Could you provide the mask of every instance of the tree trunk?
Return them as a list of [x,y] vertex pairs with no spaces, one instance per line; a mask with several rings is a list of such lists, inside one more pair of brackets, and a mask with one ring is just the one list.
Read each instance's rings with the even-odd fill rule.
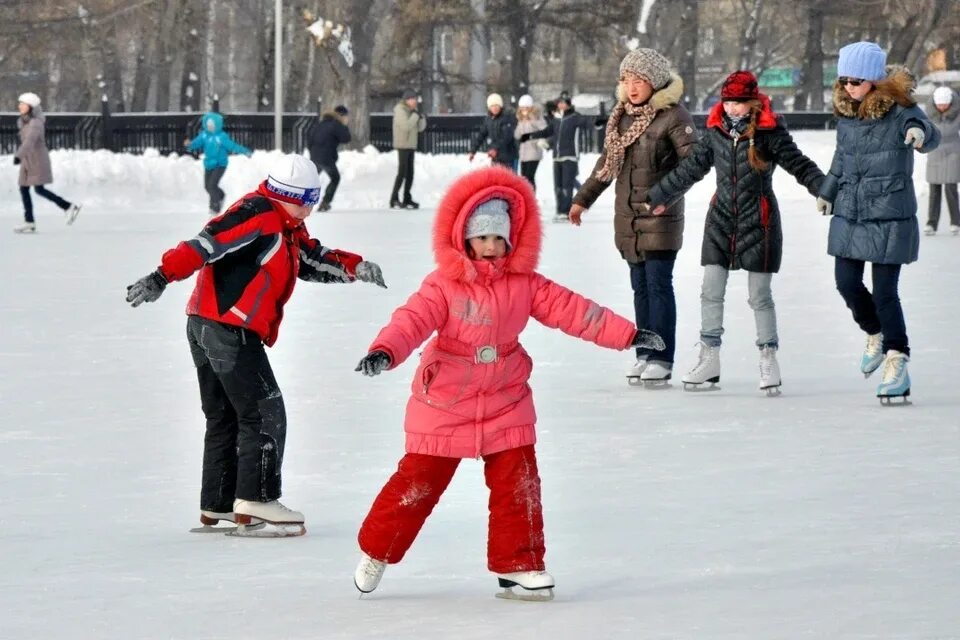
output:
[[698,10],[698,0],[684,0],[681,12],[679,31],[676,35],[677,47],[679,54],[674,61],[677,71],[684,83],[684,106],[693,111],[697,105],[696,90],[697,47],[699,27]]
[[182,46],[183,56],[183,67],[181,72],[180,91],[180,110],[187,112],[199,112],[201,108],[200,76],[202,72],[204,36],[205,32],[206,8],[203,3],[196,0],[187,0],[181,23],[190,27],[185,29]]
[[795,96],[793,110],[798,111],[804,110],[817,111],[824,109],[823,94],[823,68],[824,56],[822,43],[823,36],[824,11],[820,2],[811,2],[808,11],[806,41],[803,58],[804,63],[800,71],[800,78],[799,89]]
[[165,0],[162,10],[159,33],[157,37],[156,74],[156,110],[165,112],[171,108],[171,82],[173,69],[174,49],[173,37],[181,12],[183,0]]
[[576,40],[570,38],[565,44],[563,55],[562,86],[561,91],[570,91],[572,93],[576,91],[575,84],[578,56],[578,46]]

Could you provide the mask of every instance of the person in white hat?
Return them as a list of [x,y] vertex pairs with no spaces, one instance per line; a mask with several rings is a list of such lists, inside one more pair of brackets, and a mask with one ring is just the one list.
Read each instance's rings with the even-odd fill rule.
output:
[[303,535],[304,515],[279,503],[286,427],[284,400],[263,347],[275,344],[283,312],[297,279],[325,283],[349,283],[359,280],[386,288],[380,267],[356,254],[326,247],[308,233],[304,222],[320,199],[320,179],[313,162],[300,155],[282,155],[262,183],[205,225],[198,235],[165,252],[157,269],[127,287],[126,299],[133,307],[158,300],[168,283],[186,279],[200,271],[186,310],[188,342],[197,373],[206,427],[200,499],[201,521],[207,531],[220,521],[236,522],[242,527],[238,535],[257,534],[250,526],[262,521],[276,525],[265,532],[274,535]]
[[941,130],[941,146],[929,153],[925,177],[930,185],[928,213],[928,219],[925,229],[926,235],[935,235],[939,223],[942,197],[945,196],[950,219],[950,232],[955,236],[960,235],[960,206],[958,206],[958,182],[960,182],[960,98],[950,87],[942,86],[935,89],[931,100],[930,119]]
[[529,181],[532,187],[536,190],[535,178],[538,166],[543,156],[543,149],[547,144],[540,140],[531,140],[529,135],[523,138],[525,134],[532,134],[547,129],[547,124],[540,111],[535,105],[533,98],[529,94],[525,94],[518,100],[517,125],[514,131],[514,137],[519,141],[519,158],[521,175]]
[[71,225],[79,213],[81,205],[67,201],[44,187],[53,182],[49,152],[45,143],[45,118],[40,107],[41,99],[36,93],[28,92],[20,95],[18,99],[18,109],[20,116],[17,122],[19,132],[20,144],[14,155],[14,164],[19,166],[18,184],[24,209],[24,223],[13,230],[18,233],[36,233],[36,227],[30,190],[32,186],[37,195],[51,201],[64,211],[66,224]]
[[517,124],[517,120],[514,114],[504,110],[504,104],[502,96],[497,93],[491,93],[487,99],[487,105],[488,113],[474,139],[473,145],[468,157],[471,163],[476,153],[482,146],[486,146],[486,152],[492,163],[506,167],[513,172],[517,172],[518,150],[518,144],[514,134]]

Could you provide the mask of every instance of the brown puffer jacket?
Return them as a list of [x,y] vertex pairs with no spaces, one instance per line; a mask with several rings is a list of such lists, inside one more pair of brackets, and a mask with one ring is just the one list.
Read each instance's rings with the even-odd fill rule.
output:
[[[690,114],[679,102],[683,92],[683,83],[679,76],[672,75],[670,83],[650,96],[650,104],[659,111],[651,124],[635,143],[627,148],[623,166],[616,180],[614,230],[616,246],[625,260],[632,263],[644,262],[645,251],[676,250],[681,249],[684,224],[684,201],[682,197],[673,203],[663,215],[654,216],[646,205],[649,190],[664,176],[677,166],[680,160],[690,154],[698,140],[698,134]],[[603,153],[588,179],[574,197],[573,203],[589,208],[610,184],[599,181],[595,176],[606,160]],[[621,134],[630,127],[634,118],[625,114],[618,125]]]

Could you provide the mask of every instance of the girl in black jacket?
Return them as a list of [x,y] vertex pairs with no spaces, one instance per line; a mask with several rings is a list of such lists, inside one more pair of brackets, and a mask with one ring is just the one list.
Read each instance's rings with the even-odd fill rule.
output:
[[720,375],[719,351],[723,332],[723,303],[729,271],[743,268],[748,272],[749,303],[755,314],[760,362],[760,389],[771,395],[778,395],[781,381],[776,355],[778,340],[775,308],[770,287],[773,273],[779,271],[782,248],[782,234],[779,209],[772,188],[772,175],[776,165],[782,166],[816,198],[824,176],[815,163],[801,153],[779,117],[772,111],[768,97],[759,92],[756,78],[750,71],[735,71],[725,81],[721,90],[722,102],[713,107],[706,124],[707,130],[698,147],[650,191],[650,204],[655,215],[704,177],[712,166],[716,168],[717,189],[711,200],[706,218],[701,257],[704,273],[701,297],[702,320],[699,361],[682,379],[686,390],[703,388],[704,383],[718,383]]

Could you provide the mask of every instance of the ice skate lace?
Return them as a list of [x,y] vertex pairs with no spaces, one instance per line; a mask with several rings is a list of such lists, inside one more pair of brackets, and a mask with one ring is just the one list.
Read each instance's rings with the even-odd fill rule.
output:
[[882,383],[889,383],[894,381],[899,377],[905,362],[905,357],[901,355],[889,357],[885,360],[882,381]]
[[882,334],[876,334],[874,335],[868,335],[865,348],[866,355],[870,357],[874,357],[880,353],[882,342]]
[[711,364],[715,358],[716,351],[704,343],[698,343],[700,347],[698,362],[690,374],[699,374]]
[[768,379],[772,374],[775,361],[775,352],[771,349],[765,349],[761,352],[761,356],[759,364],[760,373],[762,379]]
[[368,557],[365,560],[362,567],[362,571],[365,577],[371,580],[378,580],[382,574],[386,565],[386,563]]

